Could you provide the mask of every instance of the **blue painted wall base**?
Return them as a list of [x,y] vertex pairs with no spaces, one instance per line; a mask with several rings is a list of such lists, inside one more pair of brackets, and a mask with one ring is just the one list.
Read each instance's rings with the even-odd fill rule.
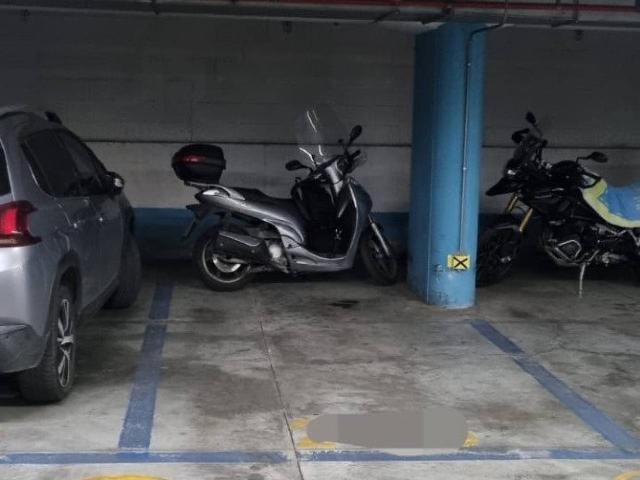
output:
[[[199,235],[215,223],[215,219],[211,218],[204,221],[202,225],[191,237],[188,241],[183,241],[181,237],[191,221],[193,215],[185,208],[135,208],[136,226],[135,234],[144,260],[158,260],[162,259],[173,260],[189,258],[194,244]],[[407,245],[408,222],[409,212],[378,212],[373,214],[377,222],[382,224],[385,234],[394,244],[400,254],[406,253]],[[498,215],[481,214],[479,220],[480,228],[493,222]]]
[[[481,151],[484,54],[484,33],[474,35],[469,50],[470,67],[467,86],[465,79],[468,41],[472,33],[484,25],[446,23],[438,29],[416,36],[412,165],[408,247],[409,253],[408,280],[410,287],[428,303],[446,308],[463,308],[473,306],[475,299],[475,258],[478,232],[479,170]],[[448,267],[448,255],[462,254],[471,256],[471,269],[458,272]],[[465,128],[467,132],[466,152],[468,161],[465,175],[463,167]],[[465,123],[465,111],[469,119]]]
[[[185,208],[135,208],[135,234],[142,255],[145,260],[172,259],[180,259],[190,257],[193,246],[197,238],[209,228],[215,225],[217,219],[213,216],[205,219],[187,241],[183,240],[182,236],[188,227],[193,217],[192,213]],[[407,235],[408,212],[379,212],[373,214],[376,220],[382,224],[385,234],[402,253],[406,249]]]

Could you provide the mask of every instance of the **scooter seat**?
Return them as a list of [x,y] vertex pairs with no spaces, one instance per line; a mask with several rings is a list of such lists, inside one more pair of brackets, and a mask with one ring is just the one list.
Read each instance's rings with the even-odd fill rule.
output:
[[246,201],[276,207],[285,211],[297,218],[302,220],[302,216],[294,200],[290,198],[280,198],[267,195],[258,189],[254,189],[233,187],[234,190],[244,197]]
[[604,179],[601,179],[592,186],[587,188],[582,189],[582,194],[585,201],[605,220],[614,225],[627,228],[640,228],[640,182],[631,185],[620,187],[608,185]]

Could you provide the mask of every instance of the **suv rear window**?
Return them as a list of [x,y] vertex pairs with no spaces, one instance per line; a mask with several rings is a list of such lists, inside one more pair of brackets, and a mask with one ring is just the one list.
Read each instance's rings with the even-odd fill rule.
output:
[[7,167],[4,152],[0,146],[0,195],[4,195],[10,193],[10,185],[8,175]]

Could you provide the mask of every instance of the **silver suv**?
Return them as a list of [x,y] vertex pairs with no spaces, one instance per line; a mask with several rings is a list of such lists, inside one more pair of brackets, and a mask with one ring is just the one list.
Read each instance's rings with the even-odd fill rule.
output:
[[88,147],[76,136],[63,126],[55,114],[47,112],[41,114],[27,109],[8,107],[0,111],[0,373],[17,373],[17,381],[22,397],[31,402],[59,401],[67,395],[73,385],[75,368],[76,330],[81,319],[105,306],[126,308],[136,300],[140,286],[141,272],[140,257],[132,232],[134,218],[132,209],[123,192],[124,182],[120,176],[107,170]]

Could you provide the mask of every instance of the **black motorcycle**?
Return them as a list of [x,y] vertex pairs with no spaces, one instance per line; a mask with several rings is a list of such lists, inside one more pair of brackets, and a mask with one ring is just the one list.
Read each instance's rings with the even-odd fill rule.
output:
[[518,255],[526,229],[534,218],[541,222],[539,245],[558,266],[580,268],[580,293],[585,270],[590,264],[610,265],[627,263],[637,271],[640,263],[640,185],[616,187],[610,185],[601,177],[585,168],[580,162],[588,160],[604,164],[608,160],[605,154],[596,151],[587,156],[551,164],[544,161],[542,155],[547,144],[533,114],[528,112],[525,119],[532,127],[516,131],[511,137],[517,147],[504,168],[503,177],[485,193],[490,196],[511,194],[511,198],[498,222],[483,233],[479,240],[477,262],[477,285],[482,286],[498,282],[508,274]]

